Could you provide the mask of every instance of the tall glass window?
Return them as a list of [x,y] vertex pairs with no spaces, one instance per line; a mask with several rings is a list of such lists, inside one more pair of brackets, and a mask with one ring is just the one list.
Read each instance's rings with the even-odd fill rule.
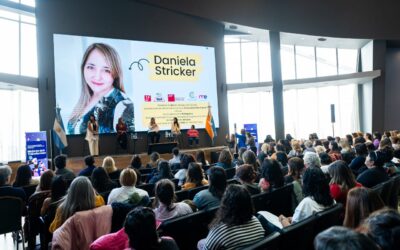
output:
[[338,49],[338,70],[339,74],[348,74],[357,72],[357,64],[358,50],[356,49]]
[[283,80],[296,79],[296,75],[295,60],[294,46],[292,45],[286,45],[282,44],[280,54],[281,52],[281,62],[282,78]]
[[324,76],[337,75],[337,67],[336,52],[336,48],[324,48],[316,47],[317,65],[317,76],[320,77]]
[[316,77],[315,52],[314,47],[304,46],[296,46],[296,63],[297,77],[298,79],[305,78],[309,78]]

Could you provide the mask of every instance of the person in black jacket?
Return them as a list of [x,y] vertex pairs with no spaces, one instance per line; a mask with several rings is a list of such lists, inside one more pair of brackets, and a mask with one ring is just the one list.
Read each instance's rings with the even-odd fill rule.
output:
[[374,152],[370,152],[367,157],[365,163],[368,169],[358,176],[357,181],[358,182],[360,183],[365,187],[371,188],[375,186],[388,180],[389,180],[389,176],[388,175],[383,167],[384,162],[382,154],[379,150]]

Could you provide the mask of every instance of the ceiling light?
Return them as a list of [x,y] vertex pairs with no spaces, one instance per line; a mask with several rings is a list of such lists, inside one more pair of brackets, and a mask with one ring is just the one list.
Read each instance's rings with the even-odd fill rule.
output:
[[319,39],[318,37],[318,41],[319,41],[323,42],[327,40],[326,38],[320,37]]

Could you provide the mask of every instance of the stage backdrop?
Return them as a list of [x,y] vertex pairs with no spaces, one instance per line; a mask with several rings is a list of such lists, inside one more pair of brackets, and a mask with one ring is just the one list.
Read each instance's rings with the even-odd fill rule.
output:
[[[68,134],[79,134],[84,133],[88,117],[92,114],[99,120],[100,133],[115,132],[115,125],[119,117],[123,117],[128,124],[128,128],[133,131],[147,131],[151,116],[155,118],[161,130],[170,130],[173,117],[178,117],[182,129],[188,129],[192,124],[199,128],[204,128],[208,110],[210,106],[216,126],[219,127],[218,107],[214,48],[206,47],[115,39],[54,34],[54,41],[56,96],[56,101],[61,110],[61,115]],[[84,58],[85,52],[95,43],[105,44],[99,49],[95,49]]]

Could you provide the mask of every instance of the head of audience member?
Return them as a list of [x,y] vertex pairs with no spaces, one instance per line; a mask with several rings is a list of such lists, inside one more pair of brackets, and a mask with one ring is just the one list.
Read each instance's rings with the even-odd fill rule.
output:
[[85,165],[88,166],[93,166],[95,162],[95,160],[93,156],[89,155],[88,157],[87,155],[84,159]]
[[7,165],[4,165],[0,166],[0,187],[3,186],[8,185],[10,184],[10,180],[12,172],[11,168]]
[[354,144],[365,143],[366,143],[366,141],[364,137],[355,137],[354,142]]
[[269,146],[269,144],[267,143],[263,143],[261,146],[261,152],[265,153],[263,154],[268,154]]
[[393,158],[393,155],[394,151],[392,147],[390,146],[386,146],[388,147],[384,147],[380,149],[379,150],[379,151],[381,154],[383,162],[386,163],[391,162]]
[[141,159],[139,155],[134,155],[132,158],[130,165],[131,168],[140,169],[142,167],[142,163]]
[[304,156],[303,158],[304,162],[306,168],[315,167],[321,168],[321,164],[319,156],[315,153],[311,152],[307,152]]
[[56,202],[63,198],[64,197],[66,193],[68,188],[67,183],[63,176],[59,175],[61,176],[55,176],[53,179],[51,186],[51,202]]
[[324,146],[320,145],[316,146],[315,145],[315,149],[314,147],[316,153],[319,155],[321,153],[326,153],[326,150]]
[[356,187],[349,190],[347,197],[345,212],[345,216],[343,226],[354,229],[358,227],[362,221],[368,217],[371,213],[384,207],[384,204],[380,196],[374,190],[363,187]]
[[326,152],[327,152],[331,149],[329,149],[330,142],[328,140],[324,140],[322,143],[324,147]]
[[323,147],[322,141],[318,139],[316,140],[315,140],[313,144],[315,146],[313,147],[322,146]]
[[275,156],[277,161],[284,167],[287,166],[288,160],[288,158],[285,152],[276,152]]
[[113,158],[109,156],[108,156],[104,158],[102,166],[106,171],[107,173],[111,173],[117,171],[117,169],[115,165],[115,162]]
[[384,138],[380,141],[379,145],[379,149],[382,149],[386,147],[391,147],[392,145],[390,138]]
[[67,156],[62,154],[60,155],[59,155],[54,158],[55,166],[58,169],[62,169],[66,167],[66,164]]
[[286,152],[286,147],[281,143],[277,143],[275,146],[275,151],[278,152]]
[[369,154],[369,152],[372,152],[376,150],[376,149],[373,143],[371,142],[366,142],[365,144],[367,148]]
[[322,166],[330,165],[332,162],[332,160],[328,153],[324,152],[323,152],[319,154],[320,162]]
[[275,141],[272,137],[271,135],[267,135],[264,141],[266,143],[274,142]]
[[257,171],[258,169],[257,158],[254,152],[250,150],[247,150],[247,151],[243,153],[243,160],[244,164],[248,164],[253,166],[254,170]]
[[176,157],[178,157],[180,152],[178,147],[174,147],[172,150],[172,154]]
[[137,181],[137,177],[136,173],[133,169],[129,168],[123,169],[120,175],[119,179],[121,186],[129,187],[133,187],[135,186]]
[[350,190],[352,188],[356,186],[356,181],[354,176],[351,170],[348,166],[347,163],[341,160],[339,160],[334,162],[329,166],[328,170],[331,177],[330,185],[331,184],[335,184],[339,185],[342,191]]
[[315,250],[338,250],[336,249],[345,250],[379,250],[378,246],[369,238],[363,234],[359,233],[347,228],[338,226],[334,226],[325,230],[318,234],[314,240],[314,246]]
[[160,154],[157,152],[152,152],[150,155],[150,160],[149,164],[154,168],[157,167],[157,163],[160,158]]
[[168,162],[169,161],[161,160],[158,163],[158,174],[161,178],[162,179],[167,178],[165,179],[169,179],[173,177],[170,166]]
[[227,167],[225,168],[230,168],[232,165],[232,156],[230,152],[230,151],[226,149],[221,151],[218,159],[218,162],[221,163]]
[[269,156],[273,155],[276,151],[275,150],[276,143],[274,142],[273,142],[269,143],[268,157]]
[[186,182],[193,183],[198,187],[203,185],[202,180],[203,182],[204,176],[203,171],[201,166],[197,163],[193,162],[189,164],[188,172],[187,170],[186,175]]
[[290,135],[292,134],[286,134],[285,139],[290,143],[294,138]]
[[366,158],[365,165],[369,168],[379,167],[383,167],[384,163],[383,157],[381,152],[379,151],[373,151],[369,153]]
[[125,232],[129,239],[129,245],[131,249],[141,250],[154,249],[159,249],[160,243],[160,239],[157,232],[156,225],[156,220],[154,211],[152,209],[145,207],[137,207],[130,212],[127,216],[125,220],[124,227]]
[[358,156],[362,156],[366,157],[368,154],[368,150],[365,144],[363,143],[358,143],[357,145],[356,143],[354,147],[356,155]]
[[353,144],[353,139],[352,135],[348,134],[346,135],[346,139],[349,145],[352,146]]
[[219,167],[211,167],[209,170],[208,176],[209,186],[209,191],[213,196],[221,199],[225,191],[227,184],[227,180],[226,173],[224,169]]
[[22,187],[30,185],[32,180],[32,171],[29,165],[22,165],[18,167],[14,183],[13,184],[14,187]]
[[371,214],[357,230],[367,235],[383,250],[395,250],[400,249],[400,216],[399,212],[393,209],[381,209]]
[[183,154],[180,161],[181,169],[188,169],[191,162],[195,162],[195,160],[193,156],[194,155],[188,154]]
[[249,192],[246,188],[241,185],[232,184],[228,186],[222,198],[221,204],[219,209],[217,210],[216,215],[211,225],[216,226],[221,224],[225,224],[227,226],[235,226],[244,224],[252,218],[254,211],[253,203]]
[[293,157],[289,159],[288,164],[288,174],[290,177],[291,175],[293,179],[296,180],[300,179],[302,174],[304,171],[305,167],[303,159],[302,159],[298,157]]
[[280,144],[284,145],[285,149],[284,153],[285,152],[287,153],[290,152],[291,149],[292,151],[292,147],[290,141],[289,141],[286,139],[282,140],[280,140]]
[[313,142],[309,140],[308,140],[304,142],[304,147],[305,145],[306,149],[311,149],[313,146]]
[[340,148],[341,146],[342,151],[348,152],[352,151],[352,150],[347,140],[345,139],[341,139],[339,142]]
[[331,197],[329,184],[324,174],[320,168],[316,167],[308,167],[304,173],[303,178],[303,192],[305,197],[310,197],[319,204],[325,206],[325,207],[329,206],[333,204],[333,198]]
[[176,199],[175,194],[175,186],[173,182],[168,179],[161,179],[156,183],[155,188],[155,205],[157,206],[161,204],[165,205],[168,209],[170,212],[173,208],[171,207]]
[[296,140],[293,139],[291,142],[291,146],[294,151],[298,153],[301,153],[302,151],[301,144],[300,146],[300,141]]
[[51,190],[51,187],[53,179],[55,175],[53,171],[51,170],[47,170],[41,175],[40,179],[39,188],[40,191],[46,191]]
[[384,131],[384,137],[389,138],[391,135],[391,131]]
[[244,164],[236,168],[236,176],[242,184],[253,184],[256,178],[256,173],[254,170],[253,166],[249,164]]
[[67,192],[67,194],[64,198],[59,207],[61,211],[61,224],[65,222],[66,220],[77,212],[82,211],[89,210],[95,208],[95,192],[93,187],[88,177],[80,176],[73,180]]
[[198,150],[196,153],[196,162],[198,162],[202,164],[204,166],[208,165],[207,164],[206,158],[205,156],[205,152],[202,150]]
[[239,155],[239,159],[242,160],[243,160],[243,155],[245,151],[246,153],[247,149],[248,148],[243,147],[239,148],[239,152],[238,150]]
[[370,133],[365,133],[364,137],[366,141],[371,141],[372,143],[373,139],[372,134]]
[[92,173],[91,177],[91,181],[93,186],[97,192],[102,193],[100,192],[105,192],[107,188],[107,184],[111,182],[111,180],[108,174],[104,168],[96,168]]
[[337,142],[333,140],[332,142],[331,140],[329,146],[330,152],[340,153],[340,149]]
[[348,164],[350,164],[355,157],[355,153],[352,151],[346,151],[348,152],[344,152],[340,155],[342,156],[342,160],[346,162]]
[[261,177],[265,179],[269,184],[269,190],[270,190],[282,187],[284,184],[284,179],[280,163],[276,160],[269,159],[265,159],[262,165]]

